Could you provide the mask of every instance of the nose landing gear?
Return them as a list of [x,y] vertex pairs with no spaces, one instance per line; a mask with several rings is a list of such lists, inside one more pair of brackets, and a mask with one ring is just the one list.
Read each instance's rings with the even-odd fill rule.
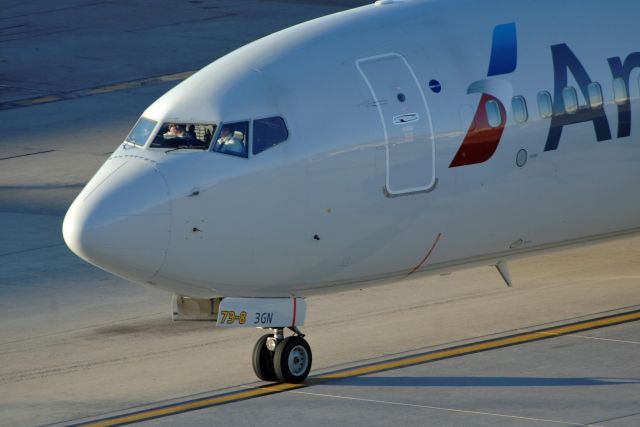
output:
[[295,326],[290,328],[296,335],[284,338],[283,328],[273,328],[273,333],[264,335],[257,341],[253,351],[252,364],[255,373],[262,381],[289,383],[299,383],[305,380],[309,374],[312,362],[312,353],[309,345],[300,331]]
[[[303,325],[306,315],[306,303],[304,298],[296,297],[264,298],[226,297],[219,302],[216,326],[221,327],[255,327],[261,329],[270,329],[272,333],[264,335],[256,342],[252,355],[252,365],[255,373],[259,379],[270,382],[295,383],[303,382],[309,374],[312,362],[312,354],[310,348],[298,326]],[[286,327],[293,332],[293,336],[285,338],[284,333],[285,326],[280,325],[292,325]]]
[[279,381],[275,373],[274,362],[274,351],[269,350],[267,346],[267,341],[273,336],[270,334],[265,334],[255,344],[252,355],[252,363],[253,369],[257,377],[263,381],[274,382]]

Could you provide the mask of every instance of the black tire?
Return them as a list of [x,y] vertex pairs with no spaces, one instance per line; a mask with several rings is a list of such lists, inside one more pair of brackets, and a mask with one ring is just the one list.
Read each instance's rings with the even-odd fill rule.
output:
[[299,383],[304,381],[307,377],[310,371],[312,362],[312,355],[310,347],[306,341],[302,338],[297,336],[292,336],[285,339],[278,344],[274,353],[274,361],[275,373],[279,381],[283,383]]
[[259,379],[270,382],[277,382],[278,378],[275,372],[274,365],[274,352],[268,350],[266,346],[267,339],[273,335],[269,334],[265,334],[257,341],[254,347],[252,357],[252,364],[254,372]]

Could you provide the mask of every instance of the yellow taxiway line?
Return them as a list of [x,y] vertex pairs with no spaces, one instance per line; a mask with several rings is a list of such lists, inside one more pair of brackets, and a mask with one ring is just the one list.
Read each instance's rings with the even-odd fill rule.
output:
[[[364,375],[419,364],[510,346],[521,344],[618,324],[640,320],[640,310],[633,311],[570,324],[483,341],[430,352],[422,354],[403,357],[395,360],[379,362],[364,366],[356,367],[312,377],[312,384],[330,380]],[[176,403],[88,422],[70,425],[78,426],[105,427],[123,425],[185,412],[297,389],[311,385],[304,384],[277,384],[258,387],[246,390],[237,391],[226,394]]]
[[274,385],[261,387],[203,399],[161,407],[92,422],[72,425],[99,427],[116,426],[143,421],[175,414],[237,401],[304,387],[304,384],[276,384]]

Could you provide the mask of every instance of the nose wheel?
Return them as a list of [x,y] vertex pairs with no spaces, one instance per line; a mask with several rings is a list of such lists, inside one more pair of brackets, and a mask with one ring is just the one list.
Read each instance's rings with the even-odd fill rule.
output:
[[257,341],[253,351],[252,364],[257,377],[264,381],[287,383],[299,383],[305,380],[309,374],[312,362],[312,353],[309,345],[297,328],[293,329],[296,335],[284,338],[282,328],[275,328],[273,334],[265,334]]
[[263,381],[274,382],[278,381],[275,371],[274,364],[274,351],[269,350],[267,346],[267,341],[273,336],[270,334],[265,334],[256,343],[253,350],[252,363],[253,369],[257,377]]

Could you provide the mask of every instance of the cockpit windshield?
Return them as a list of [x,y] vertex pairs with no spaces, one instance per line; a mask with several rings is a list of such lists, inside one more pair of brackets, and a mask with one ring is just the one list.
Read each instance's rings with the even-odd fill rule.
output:
[[213,147],[213,151],[237,156],[247,158],[248,154],[247,145],[248,147],[248,136],[249,122],[238,122],[236,123],[227,123],[222,125],[218,138]]
[[208,150],[213,135],[216,129],[216,125],[207,124],[185,123],[181,123],[171,122],[173,123],[164,123],[149,146],[152,148],[180,149],[182,148]]
[[145,145],[157,123],[155,121],[142,117],[141,117],[136,124],[129,134],[126,138],[126,141],[137,145],[141,146]]
[[[182,122],[166,122],[158,127],[158,122],[142,117],[138,121],[127,137],[125,141],[140,146],[145,146],[151,141],[148,147],[165,149],[167,152],[182,149],[200,150],[221,153],[248,159],[250,151],[255,156],[288,140],[289,132],[283,118],[275,116],[251,120],[234,122],[224,122],[220,125]],[[153,131],[158,128],[157,134]],[[250,128],[252,135],[250,140]]]

